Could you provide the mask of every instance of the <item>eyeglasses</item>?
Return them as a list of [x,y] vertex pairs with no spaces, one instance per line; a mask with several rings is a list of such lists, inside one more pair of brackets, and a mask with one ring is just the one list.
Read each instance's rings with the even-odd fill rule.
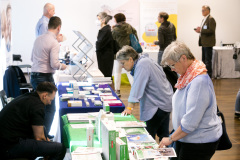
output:
[[124,60],[124,62],[120,62],[121,65],[124,66],[125,62]]
[[175,69],[175,64],[171,64],[173,65],[168,65],[171,69]]

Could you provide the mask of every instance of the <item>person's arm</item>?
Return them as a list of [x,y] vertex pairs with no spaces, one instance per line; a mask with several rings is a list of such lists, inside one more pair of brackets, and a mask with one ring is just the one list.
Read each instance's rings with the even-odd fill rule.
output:
[[164,37],[162,29],[159,29],[158,36],[158,41],[159,39],[158,44],[160,47],[160,48],[163,47],[164,43]]
[[208,34],[206,35],[211,34],[215,33],[216,27],[216,23],[214,19],[215,18],[211,18],[209,17],[208,21],[209,21],[207,25],[207,29],[204,29],[204,24],[201,30],[201,34]]
[[43,34],[47,33],[48,29],[48,24],[46,23],[42,23],[39,27],[38,32],[38,36],[39,36]]
[[65,70],[67,66],[65,64],[61,63],[60,64],[59,57],[59,51],[60,47],[59,42],[58,44],[57,42],[53,44],[50,52],[50,65],[53,69],[58,70],[58,69],[61,70]]
[[35,140],[44,141],[46,141],[47,140],[44,133],[44,126],[42,126],[32,125],[33,132]]
[[133,110],[129,108],[134,108],[135,105],[139,102],[143,95],[145,91],[145,89],[149,80],[150,75],[148,67],[149,67],[146,63],[146,65],[141,64],[141,65],[136,67],[135,70],[134,77],[134,81],[131,88],[130,94],[128,100],[128,105],[123,112],[123,114],[131,114],[131,110]]
[[179,126],[177,130],[171,135],[168,137],[164,137],[161,141],[159,145],[159,148],[164,148],[162,147],[167,146],[173,143],[173,142],[183,138],[184,137],[188,135],[189,134],[183,131],[182,130],[180,126]]

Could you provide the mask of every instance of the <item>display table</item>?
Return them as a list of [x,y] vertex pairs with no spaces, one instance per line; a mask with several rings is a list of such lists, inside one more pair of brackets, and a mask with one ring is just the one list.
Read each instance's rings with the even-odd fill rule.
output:
[[[84,102],[82,107],[68,107],[67,102],[68,101],[61,101],[60,99],[62,94],[66,94],[67,92],[66,88],[68,87],[61,85],[64,83],[60,82],[58,84],[57,82],[57,86],[59,97],[59,116],[61,116],[68,113],[82,113],[93,112],[97,112],[101,109],[103,109],[103,106],[96,106],[91,102],[89,102],[90,106],[88,107],[87,108]],[[125,110],[125,106],[122,102],[122,106],[112,106],[110,107],[110,111],[114,113],[120,113]],[[108,84],[108,88],[110,88],[112,92],[112,95],[116,97],[119,101],[120,100],[118,96],[116,94],[111,88]],[[100,98],[98,97],[94,98],[97,100],[100,100]],[[80,85],[80,90],[82,90],[82,88]]]
[[[91,102],[89,102],[90,106],[88,108],[84,102],[82,107],[68,107],[67,101],[61,101],[61,95],[67,93],[67,89],[66,91],[67,86],[63,86],[63,82],[59,82],[58,84],[57,82],[57,86],[59,97],[58,102],[59,100],[59,117],[68,113],[82,113],[95,112],[99,112],[100,109],[103,109],[103,106],[96,106]],[[122,106],[112,106],[110,107],[110,111],[114,113],[120,113],[125,110],[125,106],[122,102]],[[60,120],[60,128],[61,136],[61,141],[63,140],[62,137],[63,139],[62,133],[63,135],[62,129],[63,125],[61,119]],[[117,97],[118,100],[120,100],[118,96],[116,94],[111,88],[108,84],[108,88],[110,88],[113,96]],[[96,100],[100,100],[99,96],[98,98],[97,96]],[[82,90],[82,88],[80,85],[80,90]]]
[[235,70],[235,65],[233,57],[234,51],[233,47],[219,47],[215,46],[214,48],[213,46],[213,54],[212,63],[213,68],[212,73],[212,78],[240,78],[240,72],[236,71]]
[[[65,82],[71,80],[75,80],[73,77],[73,75],[65,74],[64,71],[56,71],[56,73],[54,75],[55,82]],[[93,76],[91,77],[104,77],[104,76],[100,70],[96,68],[91,68],[87,71]],[[78,75],[75,76],[78,77]]]
[[144,49],[142,53],[142,54],[146,54],[146,52],[149,56],[149,58],[153,59],[156,63],[158,59],[158,57],[159,49],[151,49],[153,50],[149,49]]
[[[73,123],[69,123],[66,115],[64,115],[62,116],[63,128],[63,133],[64,145],[70,149],[70,152],[74,151],[77,147],[87,147],[86,134],[86,128],[73,128],[72,129],[71,124],[75,124]],[[114,121],[138,121],[133,115],[123,116],[122,117],[120,113],[115,113],[114,116]],[[98,140],[96,136],[97,135],[93,135],[95,136],[94,145],[94,147],[102,147],[102,146]],[[76,124],[80,124],[79,122]]]

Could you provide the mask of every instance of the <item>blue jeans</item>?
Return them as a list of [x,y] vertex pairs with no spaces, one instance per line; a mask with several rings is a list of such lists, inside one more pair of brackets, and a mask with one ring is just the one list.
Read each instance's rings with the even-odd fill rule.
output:
[[[55,97],[54,99],[51,103],[51,105],[46,105],[45,108],[45,114],[44,123],[46,130],[47,134],[49,134],[54,117],[56,109],[55,102]],[[36,89],[38,84],[45,81],[50,82],[54,84],[55,84],[53,77],[53,75],[49,73],[46,74],[42,73],[38,73],[34,72],[32,73],[31,74],[31,83],[35,91]]]
[[160,65],[162,58],[163,52],[165,51],[159,51],[158,55],[158,59],[157,63]]
[[45,141],[39,141],[32,139],[20,139],[18,143],[12,147],[3,155],[0,156],[4,159],[27,158],[33,160],[38,157],[43,156],[43,157],[48,156],[49,156],[49,160],[63,160],[64,157],[66,152],[66,149],[63,144],[55,142]]
[[237,94],[235,106],[235,111],[240,112],[240,89]]
[[206,67],[208,71],[207,72],[211,79],[212,75],[212,57],[213,51],[212,53],[213,48],[211,47],[202,47],[202,60],[206,66]]
[[166,112],[158,108],[157,112],[155,114],[151,120],[146,121],[146,125],[147,125],[146,129],[153,138],[155,139],[155,138],[156,133],[159,138],[159,140],[160,142],[163,137],[168,137],[169,135],[169,124],[170,112]]

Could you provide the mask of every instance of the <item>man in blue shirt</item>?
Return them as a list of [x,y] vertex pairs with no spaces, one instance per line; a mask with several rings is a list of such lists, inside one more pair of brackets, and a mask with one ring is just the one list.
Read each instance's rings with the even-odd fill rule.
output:
[[123,112],[123,114],[131,114],[132,111],[135,105],[140,102],[140,120],[145,121],[147,126],[146,128],[150,135],[155,139],[156,133],[161,140],[164,135],[169,136],[169,116],[172,109],[172,104],[171,100],[172,100],[173,91],[171,85],[167,79],[165,74],[161,66],[148,57],[148,55],[142,55],[140,58],[138,54],[131,46],[124,46],[117,54],[116,58],[125,70],[130,71],[134,79],[128,100],[128,106]]
[[36,37],[37,37],[43,34],[47,33],[48,29],[48,26],[49,20],[55,13],[55,8],[53,4],[47,3],[46,3],[43,10],[43,15],[41,19],[39,19],[38,23],[37,23],[35,31],[36,35]]

